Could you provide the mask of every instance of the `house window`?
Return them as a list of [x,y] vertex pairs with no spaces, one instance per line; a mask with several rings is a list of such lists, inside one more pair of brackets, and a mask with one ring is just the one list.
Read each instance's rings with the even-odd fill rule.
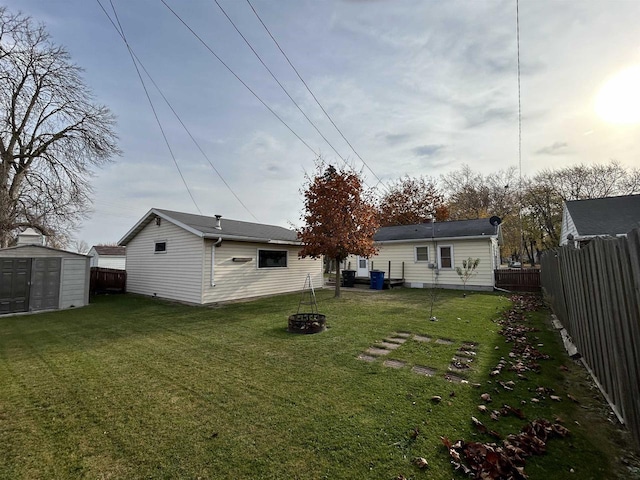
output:
[[156,253],[166,253],[166,241],[162,241],[160,242],[155,242],[155,246],[154,251]]
[[415,258],[416,262],[425,262],[429,261],[428,248],[428,246],[418,246],[420,247],[415,247]]
[[438,248],[440,268],[445,269],[449,269],[453,268],[453,246],[439,246]]
[[288,252],[279,250],[258,250],[258,268],[287,268],[287,262]]

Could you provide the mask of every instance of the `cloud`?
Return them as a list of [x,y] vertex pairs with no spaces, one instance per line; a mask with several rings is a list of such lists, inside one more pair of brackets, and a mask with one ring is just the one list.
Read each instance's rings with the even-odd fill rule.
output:
[[535,152],[536,155],[561,155],[567,152],[563,150],[569,146],[566,142],[556,142],[551,145],[543,147]]
[[412,151],[414,154],[423,157],[430,157],[434,155],[440,151],[445,148],[445,145],[439,144],[433,144],[429,145],[424,145],[413,148]]
[[388,134],[382,133],[378,135],[378,137],[382,136],[387,143],[392,146],[397,145],[406,141],[410,139],[412,135],[407,133],[403,134]]
[[496,121],[500,122],[501,121],[511,122],[517,119],[517,114],[514,108],[495,107],[484,109],[485,108],[472,109],[468,110],[465,115],[466,119],[466,128],[472,128]]

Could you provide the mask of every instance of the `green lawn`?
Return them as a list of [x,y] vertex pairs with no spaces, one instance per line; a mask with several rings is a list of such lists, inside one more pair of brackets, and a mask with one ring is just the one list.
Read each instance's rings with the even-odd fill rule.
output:
[[[523,409],[528,419],[563,417],[572,434],[567,438],[550,440],[547,455],[528,459],[526,470],[532,479],[570,478],[595,479],[613,478],[612,430],[597,420],[584,420],[599,404],[577,365],[566,358],[554,333],[546,325],[548,312],[533,315],[532,322],[542,328],[535,339],[552,358],[543,362],[543,371],[517,383],[514,393],[498,389],[490,372],[511,347],[498,332],[497,317],[511,302],[499,295],[473,293],[464,300],[459,292],[440,292],[434,310],[438,322],[429,321],[429,290],[396,289],[377,293],[343,291],[343,299],[333,299],[331,290],[318,293],[320,312],[327,314],[328,331],[311,336],[287,334],[286,317],[297,310],[298,294],[214,308],[183,306],[132,296],[99,297],[87,308],[52,313],[0,318],[0,479],[104,478],[393,479],[400,475],[414,479],[457,479],[440,438],[491,441],[471,425],[472,414],[503,435],[518,432],[527,421],[508,416],[495,423],[477,410],[481,393],[490,392],[497,408],[506,402]],[[356,357],[396,331],[431,337],[431,343],[410,340],[384,358],[406,362],[402,369],[385,368],[382,359],[367,363]],[[464,341],[478,343],[472,368],[460,374],[471,383],[450,383],[443,378],[451,357]],[[553,387],[563,401],[520,405],[520,399],[530,399],[537,386]],[[438,374],[429,378],[410,371],[413,365],[432,367]],[[417,456],[426,458],[431,466],[424,472],[411,462]],[[580,406],[566,399],[567,388],[582,401]],[[452,340],[451,346],[434,342],[437,338]],[[505,371],[501,380],[518,379]],[[442,403],[431,402],[434,395],[442,396]]]

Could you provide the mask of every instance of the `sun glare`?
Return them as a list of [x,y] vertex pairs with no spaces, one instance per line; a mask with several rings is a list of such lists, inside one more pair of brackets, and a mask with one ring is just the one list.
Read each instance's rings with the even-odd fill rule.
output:
[[596,96],[595,105],[595,111],[601,118],[608,122],[618,124],[635,124],[640,123],[640,64],[623,70],[609,79],[600,90]]

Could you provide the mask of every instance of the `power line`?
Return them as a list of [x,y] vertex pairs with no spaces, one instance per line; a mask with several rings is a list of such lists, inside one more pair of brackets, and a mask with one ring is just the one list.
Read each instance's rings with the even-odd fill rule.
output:
[[160,0],[164,5],[192,34],[240,83],[261,103],[301,142],[317,157],[320,155],[303,139],[267,104],[264,100],[226,64],[222,59],[177,13],[163,0]]
[[190,197],[199,213],[203,215],[184,177],[168,140],[148,91],[146,85],[136,62],[135,58],[124,33],[123,29],[112,1],[110,0],[110,3],[116,20],[120,29],[113,23],[113,21],[103,6],[100,0],[96,0],[105,14],[114,26],[119,32],[127,48],[146,96],[164,140],[167,147],[184,185]]
[[[184,122],[171,103],[164,94],[149,72],[131,47],[131,52],[140,66],[154,86],[165,102],[184,129],[200,152],[230,192],[253,219],[259,222],[257,218],[245,204],[236,193],[215,166],[211,160]],[[122,33],[116,28],[122,39]],[[115,27],[115,23],[111,22],[114,27]]]
[[214,1],[224,15],[244,41],[278,85],[309,123],[345,164],[348,165],[348,163],[308,116],[275,75],[242,32],[241,32],[237,26],[217,0]]
[[250,0],[246,0],[253,12],[268,34],[296,74],[307,90],[325,115],[340,135],[345,141],[356,155],[375,177],[378,181],[378,185],[382,183],[382,181],[373,170],[355,149],[320,102],[289,58],[255,9]]

